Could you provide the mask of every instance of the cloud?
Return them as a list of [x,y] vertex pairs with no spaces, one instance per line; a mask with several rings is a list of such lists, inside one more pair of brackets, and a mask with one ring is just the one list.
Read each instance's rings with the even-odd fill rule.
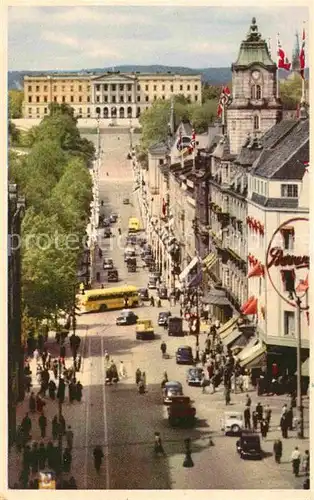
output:
[[80,48],[81,46],[81,42],[79,39],[59,33],[56,33],[48,31],[45,31],[41,33],[41,38],[46,41],[54,43],[63,45],[67,47],[74,48]]

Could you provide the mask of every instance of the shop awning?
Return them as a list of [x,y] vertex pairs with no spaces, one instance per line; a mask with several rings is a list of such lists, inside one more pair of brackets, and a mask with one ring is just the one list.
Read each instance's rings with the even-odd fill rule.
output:
[[251,349],[247,351],[247,355],[240,361],[240,366],[243,367],[251,368],[260,367],[265,361],[266,346],[260,340],[255,346],[251,347]]
[[239,316],[234,316],[225,323],[218,329],[217,334],[221,337],[219,338],[223,338],[231,332],[235,327],[239,318]]
[[242,350],[237,356],[237,358],[240,361],[248,356],[251,351],[251,349],[259,343],[259,339],[255,336],[253,336],[247,343]]
[[235,339],[235,340],[232,346],[231,345],[231,350],[236,349],[243,349],[248,343],[248,338],[245,334],[241,333],[241,335]]
[[186,267],[179,276],[179,281],[181,282],[186,279],[186,278],[191,271],[198,262],[198,257],[195,256],[192,260]]
[[226,296],[225,292],[226,291],[213,288],[204,296],[203,301],[205,303],[213,305],[223,306],[230,305],[230,303]]
[[212,253],[211,253],[206,257],[204,258],[202,262],[205,266],[207,270],[210,270],[214,264],[218,261],[218,258],[216,254]]
[[234,328],[234,329],[227,335],[222,339],[222,343],[226,346],[228,346],[239,337],[243,334],[235,327]]

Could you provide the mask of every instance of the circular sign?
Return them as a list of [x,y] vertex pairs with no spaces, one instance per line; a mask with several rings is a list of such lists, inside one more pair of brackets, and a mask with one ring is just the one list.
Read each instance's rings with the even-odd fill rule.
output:
[[[299,285],[304,284],[300,287],[304,297],[306,293],[306,286],[304,285],[308,279],[310,259],[308,254],[310,246],[306,244],[306,237],[304,233],[300,234],[296,234],[296,223],[309,222],[309,219],[305,217],[297,217],[288,220],[283,223],[276,229],[271,238],[267,249],[265,266],[268,277],[272,286],[279,296],[288,304],[296,308],[296,301],[286,297],[292,290],[297,291]],[[299,248],[305,247],[307,253],[298,255],[293,253],[298,251],[298,241],[300,243]],[[279,274],[286,296],[276,283],[278,279]],[[309,305],[300,305],[301,310],[309,310]],[[310,232],[306,231],[307,239]]]

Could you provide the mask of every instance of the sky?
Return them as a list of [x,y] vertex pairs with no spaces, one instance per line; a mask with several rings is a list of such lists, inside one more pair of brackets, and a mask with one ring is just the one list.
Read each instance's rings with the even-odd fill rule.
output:
[[301,34],[304,20],[307,29],[309,16],[307,7],[282,6],[275,8],[264,6],[259,8],[247,6],[202,7],[158,6],[94,6],[79,5],[64,7],[30,7],[17,6],[9,7],[8,18],[8,70],[78,70],[83,69],[113,67],[124,64],[139,65],[157,64],[195,68],[218,67],[229,67],[236,59],[241,41],[245,38],[251,23],[252,17],[256,17],[259,31],[264,39],[271,38],[272,55],[275,60],[277,34],[279,31],[281,44],[290,59],[297,29]]

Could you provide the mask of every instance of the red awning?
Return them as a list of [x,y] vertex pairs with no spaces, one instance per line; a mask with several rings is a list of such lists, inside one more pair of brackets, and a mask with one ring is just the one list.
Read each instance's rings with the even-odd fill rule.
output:
[[261,263],[257,263],[248,274],[247,278],[254,277],[259,277],[264,276],[264,267]]
[[248,306],[255,298],[256,297],[252,296],[248,299],[248,301],[243,304],[240,310],[242,313]]
[[242,312],[243,315],[256,315],[257,313],[257,306],[258,302],[257,298],[253,298],[253,299],[249,304]]
[[305,280],[300,280],[300,281],[297,287],[296,286],[296,291],[299,292],[306,292],[308,290],[309,286],[308,275],[307,275]]

